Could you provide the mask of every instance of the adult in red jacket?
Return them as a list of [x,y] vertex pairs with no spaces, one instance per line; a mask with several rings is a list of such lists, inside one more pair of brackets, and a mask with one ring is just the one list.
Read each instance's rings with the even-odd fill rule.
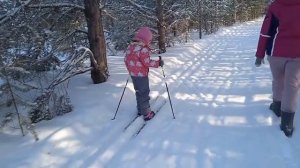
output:
[[272,84],[273,102],[271,103],[270,108],[278,117],[281,116],[281,122],[280,127],[287,137],[292,136],[294,115],[296,111],[297,107],[298,92],[300,87],[300,10],[300,0],[274,0],[270,5],[262,25],[261,32],[257,48],[255,65],[260,66],[263,61],[265,54],[270,55],[270,66],[273,78]]
[[149,46],[152,40],[152,33],[148,27],[141,27],[137,32],[133,39],[133,42],[128,46],[124,60],[125,64],[130,75],[134,86],[136,97],[138,113],[144,116],[144,120],[149,120],[153,118],[155,114],[151,109],[149,102],[150,98],[149,93],[150,92],[149,85],[149,80],[148,76],[149,68],[150,67],[158,68],[159,66],[163,66],[164,61],[160,60],[150,60],[150,50]]

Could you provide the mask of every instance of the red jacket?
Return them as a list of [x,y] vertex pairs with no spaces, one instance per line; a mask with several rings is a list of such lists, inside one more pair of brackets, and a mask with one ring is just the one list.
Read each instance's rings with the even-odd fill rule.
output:
[[148,47],[141,42],[133,42],[128,46],[124,60],[125,63],[128,71],[131,76],[136,76],[143,77],[148,76],[149,68],[150,67],[155,67],[155,68],[159,67],[159,61],[151,60],[150,57],[150,51],[149,47]]
[[262,25],[261,32],[259,39],[256,55],[256,57],[260,58],[264,58],[265,54],[277,57],[296,58],[300,58],[300,0],[274,0],[269,7],[266,15]]

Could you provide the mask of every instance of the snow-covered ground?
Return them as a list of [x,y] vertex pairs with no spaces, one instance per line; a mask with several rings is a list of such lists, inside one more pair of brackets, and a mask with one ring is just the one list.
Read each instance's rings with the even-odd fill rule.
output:
[[89,73],[75,77],[70,83],[69,93],[74,104],[74,111],[63,116],[37,124],[37,130],[40,139],[37,143],[30,135],[22,138],[14,134],[0,134],[0,165],[4,168],[85,168],[89,167],[100,168],[104,167],[113,168],[251,168],[300,168],[300,162],[300,115],[296,113],[295,124],[296,129],[292,138],[286,138],[279,128],[280,119],[271,113],[268,107],[271,102],[271,76],[268,63],[258,68],[254,66],[255,54],[262,19],[222,29],[214,35],[210,35],[201,40],[197,40],[196,33],[189,43],[181,44],[171,48],[162,56],[165,61],[165,68],[166,80],[163,80],[161,68],[152,69],[149,77],[152,98],[160,94],[168,101],[164,82],[168,84],[176,119],[173,118],[169,102],[166,103],[154,119],[150,121],[137,137],[132,137],[135,128],[139,126],[141,121],[137,121],[129,130],[123,131],[124,127],[135,115],[136,102],[132,83],[129,82],[118,113],[115,120],[112,120],[128,76],[123,63],[123,55],[109,57],[110,78],[107,83],[96,85],[92,84]]

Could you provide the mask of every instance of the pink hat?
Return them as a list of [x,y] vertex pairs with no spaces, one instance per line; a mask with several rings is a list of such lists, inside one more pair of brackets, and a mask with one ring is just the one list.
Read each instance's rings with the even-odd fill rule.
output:
[[143,27],[139,28],[139,29],[133,39],[136,40],[141,41],[145,44],[150,44],[150,43],[152,40],[152,33],[150,29],[148,28],[150,27]]

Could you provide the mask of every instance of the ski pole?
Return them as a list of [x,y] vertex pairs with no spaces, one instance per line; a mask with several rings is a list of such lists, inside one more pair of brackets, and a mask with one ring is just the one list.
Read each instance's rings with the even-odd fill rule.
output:
[[[167,84],[165,75],[163,66],[161,66],[162,71],[165,83],[166,88],[167,90],[169,101],[173,116],[173,119],[175,119],[175,114],[174,113],[172,104],[169,91],[168,86]],[[159,56],[159,60],[161,60],[161,56]]]
[[116,111],[113,118],[110,120],[114,120],[115,119],[120,105],[125,91],[129,80],[129,77],[128,77],[124,88],[123,91],[123,92],[119,101],[119,103]]

